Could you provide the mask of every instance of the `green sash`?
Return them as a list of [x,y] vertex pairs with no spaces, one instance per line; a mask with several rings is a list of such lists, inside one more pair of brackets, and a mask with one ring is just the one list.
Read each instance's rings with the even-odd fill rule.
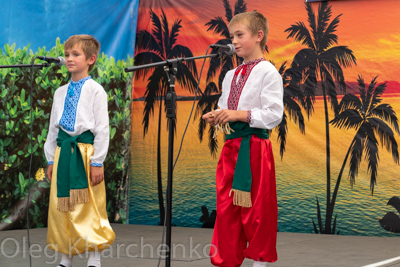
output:
[[233,139],[242,137],[234,173],[232,189],[231,190],[229,196],[234,193],[233,205],[238,205],[244,207],[250,207],[252,206],[250,193],[251,189],[251,182],[252,178],[250,160],[250,140],[252,135],[255,135],[263,139],[268,139],[269,137],[266,129],[255,128],[251,128],[248,123],[240,122],[229,122],[230,127],[235,131],[230,134],[226,134],[226,139]]
[[61,148],[57,170],[57,192],[58,202],[57,209],[61,211],[69,211],[74,210],[74,204],[82,204],[89,201],[87,176],[82,156],[77,143],[84,143],[93,144],[94,140],[94,134],[88,130],[80,135],[73,137],[61,129],[59,129],[57,144]]

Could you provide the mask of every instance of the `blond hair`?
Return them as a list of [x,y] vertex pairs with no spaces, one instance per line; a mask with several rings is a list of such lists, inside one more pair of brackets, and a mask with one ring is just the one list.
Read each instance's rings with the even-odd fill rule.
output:
[[269,30],[269,26],[267,18],[259,12],[255,11],[250,11],[252,12],[248,12],[240,13],[234,16],[229,23],[228,27],[230,27],[235,24],[240,24],[238,23],[244,24],[248,27],[252,34],[255,35],[261,30],[264,34],[264,36],[260,43],[260,46],[262,50],[263,51],[267,41],[267,38]]
[[[92,55],[96,55],[96,58],[100,50],[100,45],[99,41],[92,36],[90,35],[80,34],[82,35],[74,35],[68,38],[64,45],[64,49],[70,49],[74,47],[75,45],[79,45],[82,49],[84,52],[87,59],[91,57]],[[94,67],[95,61],[93,64],[89,66],[89,73]]]

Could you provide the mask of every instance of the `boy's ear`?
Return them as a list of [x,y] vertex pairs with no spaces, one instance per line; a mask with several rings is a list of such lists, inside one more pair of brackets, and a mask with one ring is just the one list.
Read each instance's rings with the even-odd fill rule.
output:
[[97,58],[98,57],[94,54],[92,54],[92,55],[88,60],[89,65],[91,65],[95,63]]
[[257,41],[261,42],[264,37],[264,34],[262,30],[259,30],[257,33]]

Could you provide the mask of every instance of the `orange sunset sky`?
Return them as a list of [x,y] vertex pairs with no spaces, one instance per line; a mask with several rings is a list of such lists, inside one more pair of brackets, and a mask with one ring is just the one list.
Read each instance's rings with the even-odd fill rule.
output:
[[[332,6],[332,19],[341,14],[339,25],[336,32],[338,36],[338,45],[346,45],[353,51],[357,61],[357,66],[344,70],[345,78],[347,82],[355,82],[360,73],[367,82],[378,75],[378,83],[386,81],[400,81],[398,74],[400,67],[400,32],[399,21],[397,13],[400,9],[400,1],[396,0],[375,1],[371,0],[334,0],[329,2]],[[149,8],[153,9],[157,15],[161,15],[161,7],[166,14],[170,29],[175,19],[181,19],[182,27],[176,43],[189,47],[195,56],[204,55],[208,46],[220,39],[219,35],[208,32],[205,24],[215,17],[220,16],[226,21],[223,0],[188,0],[170,1],[154,0],[152,1],[140,1],[137,31],[144,30],[151,31],[152,27],[149,15]],[[262,12],[269,20],[270,30],[267,43],[270,53],[265,55],[268,60],[272,60],[278,67],[285,61],[290,65],[295,54],[301,49],[306,47],[291,39],[286,39],[287,35],[284,31],[297,21],[302,21],[308,26],[304,0],[247,0],[247,11],[256,10]],[[134,81],[134,98],[143,97],[145,90],[148,76],[143,80]],[[206,72],[208,68],[206,63],[199,88],[204,89]],[[176,90],[178,95],[189,95],[178,86]],[[196,63],[199,71],[202,63],[199,59]],[[229,0],[232,9],[237,1]],[[313,3],[314,9],[317,14],[318,3]]]

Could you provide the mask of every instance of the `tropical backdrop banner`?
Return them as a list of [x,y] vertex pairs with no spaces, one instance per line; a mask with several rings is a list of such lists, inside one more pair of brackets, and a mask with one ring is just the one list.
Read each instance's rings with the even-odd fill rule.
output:
[[[205,55],[209,44],[230,44],[228,24],[235,14],[247,11],[258,10],[268,18],[270,27],[265,58],[273,63],[281,74],[284,82],[284,102],[285,108],[282,123],[270,132],[275,156],[279,213],[278,231],[287,232],[388,236],[400,236],[400,176],[398,145],[400,133],[398,119],[400,112],[400,32],[396,10],[400,10],[400,2],[395,0],[383,1],[328,1],[308,3],[290,0],[203,0],[170,1],[155,0],[139,2],[136,42],[134,60],[136,66],[170,59]],[[201,72],[203,60],[179,63],[176,76],[177,114],[174,132],[174,163],[179,152],[173,175],[173,226],[213,227],[216,216],[215,168],[224,141],[222,133],[214,140],[214,130],[201,121],[201,114],[216,108],[221,89],[221,83],[227,71],[241,63],[242,59],[234,56],[207,59]],[[169,83],[167,74],[161,66],[135,72],[133,79],[129,211],[128,222],[135,224],[163,225],[165,212],[165,193],[167,178],[168,126],[165,101]],[[202,73],[198,90],[196,94],[197,81]]]
[[[105,179],[107,191],[107,212],[111,222],[127,222],[126,212],[128,205],[128,177],[131,116],[131,90],[132,76],[125,72],[125,68],[133,65],[134,48],[138,7],[138,0],[125,0],[119,1],[101,0],[97,1],[83,0],[26,1],[15,0],[13,1],[2,1],[0,13],[0,65],[30,64],[34,56],[48,56],[53,57],[64,56],[63,45],[69,36],[77,34],[91,34],[101,42],[101,49],[96,65],[90,75],[103,86],[108,95],[111,142],[105,164]],[[0,68],[0,230],[25,228],[28,221],[30,227],[46,227],[50,184],[44,173],[47,163],[44,155],[43,146],[47,136],[49,118],[55,89],[69,82],[70,76],[65,66],[60,67],[54,64],[47,68],[35,69],[32,74],[30,68]],[[31,73],[33,78],[32,102],[30,98]],[[32,120],[33,135],[30,133]],[[33,111],[31,115],[31,103]],[[30,169],[31,155],[32,164]],[[30,142],[32,136],[32,147]]]

